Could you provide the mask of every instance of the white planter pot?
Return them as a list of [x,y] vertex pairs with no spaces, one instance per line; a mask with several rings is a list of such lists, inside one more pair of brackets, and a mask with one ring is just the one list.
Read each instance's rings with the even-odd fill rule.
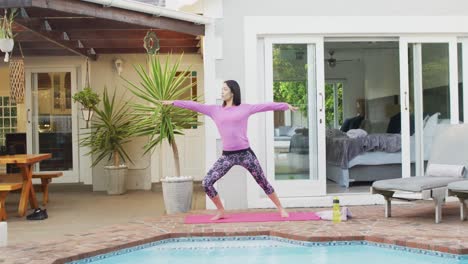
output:
[[92,120],[91,119],[94,113],[94,111],[86,108],[82,108],[81,111],[82,111],[83,119],[86,121]]
[[12,39],[0,39],[0,50],[3,52],[11,52],[13,50],[14,44],[14,40]]
[[113,166],[107,166],[104,168],[107,179],[107,193],[110,195],[120,195],[125,193],[126,191],[126,182],[128,171],[128,167],[126,166],[121,166],[117,167]]
[[193,185],[193,177],[187,176],[185,177],[167,177],[161,180],[162,184],[163,194],[166,211],[167,214],[182,213],[187,212],[191,209],[192,205]]
[[94,113],[94,111],[90,109],[84,108],[81,109],[83,116],[84,121],[85,119],[86,124],[86,128],[89,128],[89,122],[91,119]]

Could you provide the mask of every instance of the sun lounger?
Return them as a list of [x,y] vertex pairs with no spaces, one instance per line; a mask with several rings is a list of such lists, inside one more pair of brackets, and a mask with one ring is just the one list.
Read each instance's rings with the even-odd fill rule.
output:
[[[398,199],[393,197],[394,193],[400,191],[406,192],[421,193],[423,199],[433,199],[435,204],[435,222],[438,223],[442,220],[442,206],[447,196],[449,183],[455,184],[458,182],[466,180],[466,170],[462,170],[468,165],[468,130],[468,124],[463,124],[459,125],[450,125],[437,135],[433,144],[430,157],[428,164],[428,171],[425,176],[385,180],[374,182],[371,188],[371,193],[384,195],[385,201],[385,217],[391,217],[391,199]],[[458,171],[461,175],[446,175],[440,176],[439,174],[450,170],[451,166],[456,169],[462,169]],[[433,170],[435,176],[431,176],[429,172],[431,165]],[[450,169],[444,170],[444,166]]]
[[468,180],[463,181],[455,182],[449,184],[448,187],[448,194],[451,196],[457,196],[460,202],[460,217],[462,221],[463,221],[467,219],[468,210],[467,212],[468,191]]

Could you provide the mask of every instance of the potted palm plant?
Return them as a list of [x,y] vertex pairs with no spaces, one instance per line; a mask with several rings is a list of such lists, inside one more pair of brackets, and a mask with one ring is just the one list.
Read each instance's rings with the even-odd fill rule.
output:
[[132,111],[127,102],[117,104],[115,93],[110,98],[106,88],[103,93],[102,107],[94,107],[95,115],[92,121],[92,131],[88,133],[80,142],[81,146],[85,147],[89,147],[90,151],[87,155],[93,155],[95,159],[92,165],[93,167],[107,157],[108,165],[104,167],[107,179],[107,193],[111,195],[126,193],[126,180],[128,172],[128,168],[125,164],[126,161],[133,162],[124,148],[124,144],[128,142],[133,135]]
[[146,65],[136,65],[135,69],[141,79],[138,85],[126,80],[129,90],[136,96],[142,100],[142,103],[133,104],[137,119],[135,123],[135,133],[139,136],[148,136],[149,140],[145,146],[145,153],[151,152],[159,145],[166,140],[172,149],[174,160],[175,175],[166,175],[161,179],[163,188],[163,195],[167,214],[190,211],[191,206],[193,187],[193,177],[181,175],[179,154],[176,139],[176,135],[183,135],[185,129],[202,124],[197,121],[197,114],[184,109],[176,108],[166,105],[162,105],[161,101],[182,99],[193,100],[197,98],[180,98],[193,88],[194,83],[186,84],[186,77],[190,73],[189,68],[182,70],[179,69],[182,58],[182,54],[173,64],[169,63],[171,56],[166,57],[164,63],[157,55],[149,55],[148,59],[149,71],[146,70]]
[[3,17],[0,18],[0,49],[1,51],[6,53],[4,62],[8,62],[9,60],[9,56],[8,52],[12,51],[14,46],[13,33],[12,26],[17,13],[17,9],[15,8],[10,10],[9,15],[7,9],[5,9],[5,13]]
[[89,87],[87,87],[80,91],[74,94],[72,98],[73,98],[74,102],[79,102],[82,106],[81,111],[82,109],[83,118],[86,122],[86,128],[89,128],[89,122],[93,116],[94,110],[96,106],[100,101],[99,95],[95,92]]

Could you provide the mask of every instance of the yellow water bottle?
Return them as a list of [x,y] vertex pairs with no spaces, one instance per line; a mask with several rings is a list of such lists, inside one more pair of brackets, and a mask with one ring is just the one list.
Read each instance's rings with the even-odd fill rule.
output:
[[334,197],[333,200],[333,208],[332,219],[333,223],[340,223],[341,221],[341,213],[340,208],[339,201],[338,197]]

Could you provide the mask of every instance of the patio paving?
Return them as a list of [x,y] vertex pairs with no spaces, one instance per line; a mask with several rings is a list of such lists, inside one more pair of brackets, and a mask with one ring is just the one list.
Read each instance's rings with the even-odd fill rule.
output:
[[[363,240],[386,243],[458,254],[468,254],[468,221],[463,222],[459,221],[459,210],[458,203],[454,202],[447,203],[443,210],[443,222],[439,224],[434,224],[434,215],[433,204],[430,200],[392,206],[394,218],[384,219],[384,206],[360,206],[350,207],[354,217],[350,221],[334,224],[328,221],[249,223],[205,224],[187,225],[183,223],[185,214],[155,216],[148,214],[149,217],[131,217],[126,223],[122,223],[74,232],[67,233],[64,237],[31,242],[23,241],[0,249],[0,263],[60,263],[111,251],[167,238],[189,236],[220,236],[243,235],[269,235],[308,241]],[[292,209],[289,211],[321,211],[327,208],[305,208],[303,209]],[[42,222],[47,230],[54,228],[46,221]],[[191,213],[213,213],[203,210],[195,210]],[[103,208],[102,217],[106,217],[105,209]],[[203,195],[200,191],[195,195]],[[258,211],[273,211],[271,210],[254,210]],[[81,214],[78,210],[77,217]]]
[[[26,218],[19,218],[17,215],[17,209],[19,198],[19,194],[11,194],[7,197],[8,227],[8,241],[10,245],[21,243],[27,243],[44,241],[44,239],[66,239],[72,234],[115,224],[126,223],[133,220],[148,217],[157,217],[165,214],[162,193],[149,191],[129,191],[124,195],[114,196],[110,196],[103,192],[92,192],[91,188],[72,184],[51,185],[50,202],[46,207],[48,212],[49,218],[43,221],[27,221]],[[193,209],[205,209],[205,196],[201,191],[201,187],[197,187],[193,197]],[[43,208],[42,203],[42,196],[39,192],[38,197],[39,205]]]

